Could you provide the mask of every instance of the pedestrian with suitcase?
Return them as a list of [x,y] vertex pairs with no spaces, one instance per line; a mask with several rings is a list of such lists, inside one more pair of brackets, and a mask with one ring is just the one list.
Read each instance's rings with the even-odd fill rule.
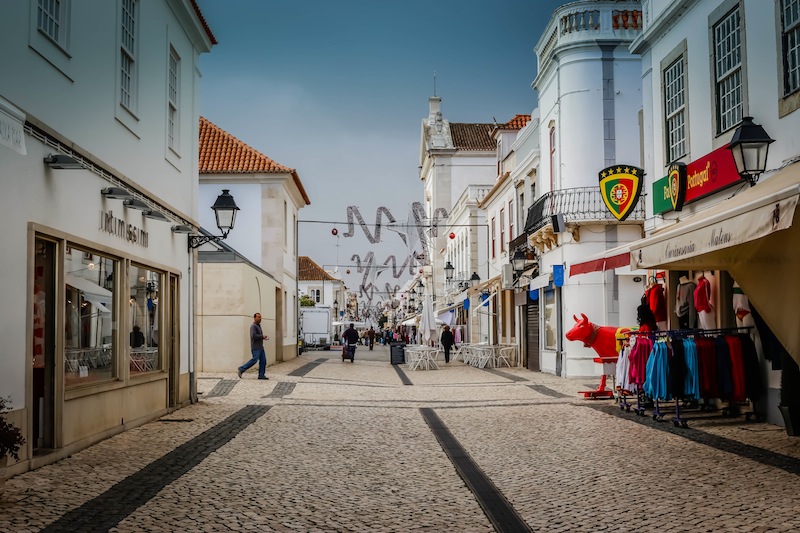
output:
[[346,357],[349,357],[352,363],[354,363],[354,358],[357,345],[359,341],[359,335],[355,328],[353,323],[351,323],[348,329],[343,332],[342,338],[347,349],[346,355],[343,351],[342,359],[344,361]]

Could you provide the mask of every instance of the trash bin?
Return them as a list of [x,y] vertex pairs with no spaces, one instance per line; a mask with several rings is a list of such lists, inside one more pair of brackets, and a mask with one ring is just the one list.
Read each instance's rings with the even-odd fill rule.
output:
[[405,363],[404,348],[405,344],[401,342],[391,342],[390,347],[390,361],[392,365],[403,364]]

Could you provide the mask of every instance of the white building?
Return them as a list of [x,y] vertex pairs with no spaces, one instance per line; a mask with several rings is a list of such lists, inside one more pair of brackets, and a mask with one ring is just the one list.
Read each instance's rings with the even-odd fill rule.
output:
[[[309,256],[299,256],[298,261],[298,294],[308,296],[316,306],[328,307],[332,310],[331,319],[333,328],[333,322],[341,322],[339,313],[341,310],[343,318],[347,300],[345,283],[333,275],[313,261]],[[334,326],[333,330],[340,334],[340,328]]]
[[3,349],[0,359],[0,392],[12,398],[11,420],[21,428],[27,442],[9,473],[16,473],[63,458],[102,439],[158,417],[189,401],[193,382],[192,275],[186,236],[171,232],[171,225],[197,226],[197,124],[198,58],[216,43],[195,3],[188,0],[54,2],[4,2],[0,23],[0,176],[9,188],[0,198],[0,212],[4,213],[3,253],[0,264],[7,281],[0,287]]
[[[260,312],[267,323],[274,319],[274,332],[265,348],[269,364],[297,356],[298,273],[296,229],[299,209],[311,203],[296,171],[277,163],[220,128],[205,118],[200,118],[199,201],[201,206],[212,206],[221,188],[229,189],[239,208],[235,227],[224,242],[262,269],[278,283],[276,289],[259,302],[259,308],[251,310],[240,309],[238,323],[232,323],[229,331],[215,333],[215,338],[240,337],[252,320],[253,313]],[[216,228],[212,209],[203,209],[199,215],[204,228]]]
[[[424,188],[424,208],[432,227],[428,234],[430,264],[424,268],[425,286],[433,289],[437,308],[441,312],[452,309],[458,316],[455,326],[457,338],[471,336],[471,342],[488,341],[488,318],[467,328],[467,320],[477,320],[476,313],[467,313],[462,304],[467,292],[458,290],[458,284],[467,281],[475,274],[484,281],[499,274],[490,272],[487,258],[489,231],[484,212],[476,207],[494,183],[497,176],[497,160],[496,141],[490,136],[495,124],[451,123],[442,117],[440,96],[429,97],[429,117],[422,121],[420,156],[420,175]],[[455,269],[452,282],[445,281],[444,268],[449,261]]]
[[[643,0],[644,31],[630,49],[641,56],[644,94],[644,151],[647,186],[654,193],[648,205],[648,238],[631,246],[632,265],[664,273],[672,294],[680,276],[697,279],[702,275],[712,282],[712,323],[720,329],[740,325],[735,316],[733,282],[737,282],[766,325],[794,359],[800,361],[800,335],[795,304],[800,297],[800,283],[797,278],[800,231],[793,222],[800,184],[800,112],[800,71],[798,65],[800,26],[800,4],[795,0],[711,0],[662,2]],[[775,140],[769,147],[765,170],[752,188],[741,178],[727,147],[745,117],[752,117]],[[674,210],[665,187],[668,168],[673,161],[687,164],[686,201],[681,211]],[[761,360],[768,392],[759,407],[772,422],[782,422],[778,412],[780,373]],[[781,359],[777,352],[766,349],[763,355],[774,362]],[[670,323],[674,325],[678,318],[670,312]]]
[[[529,207],[526,228],[530,244],[539,251],[539,276],[529,287],[537,291],[540,308],[541,370],[565,376],[587,376],[599,374],[601,369],[592,359],[598,355],[582,343],[566,341],[565,334],[574,324],[573,315],[585,314],[597,325],[635,325],[637,301],[644,289],[628,271],[601,270],[577,276],[569,276],[572,266],[641,237],[644,211],[640,204],[621,224],[603,204],[598,175],[601,170],[612,165],[641,167],[641,69],[639,57],[629,52],[627,46],[641,33],[642,19],[639,1],[587,1],[568,3],[555,11],[535,48],[538,60],[538,74],[533,84],[539,98],[541,156],[535,185],[536,202]],[[559,219],[552,219],[556,215],[563,216],[564,228]]]

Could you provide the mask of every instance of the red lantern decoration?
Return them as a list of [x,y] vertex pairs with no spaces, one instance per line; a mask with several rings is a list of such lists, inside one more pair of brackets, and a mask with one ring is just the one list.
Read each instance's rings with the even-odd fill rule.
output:
[[332,235],[336,236],[337,234],[338,236],[338,230],[337,228],[333,228],[331,231]]
[[449,237],[451,240],[456,238],[454,237],[456,236],[454,232],[450,232],[452,233],[449,233]]

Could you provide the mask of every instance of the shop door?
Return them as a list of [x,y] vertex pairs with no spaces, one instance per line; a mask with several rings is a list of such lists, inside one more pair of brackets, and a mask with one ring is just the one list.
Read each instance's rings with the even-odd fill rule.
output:
[[164,319],[166,323],[170,325],[167,340],[167,349],[169,352],[164,354],[165,360],[169,366],[167,367],[168,377],[168,381],[169,407],[175,407],[178,403],[178,387],[180,372],[180,341],[179,336],[180,326],[178,308],[178,277],[173,274],[169,274],[169,303],[166,310],[168,314]]
[[56,299],[55,280],[57,243],[38,237],[35,242],[32,319],[32,375],[31,398],[27,403],[32,413],[31,441],[34,452],[55,448],[54,440],[55,416],[54,410],[55,384],[55,317]]
[[527,369],[534,371],[540,371],[540,361],[539,326],[539,308],[538,301],[534,302],[530,302],[526,306],[525,321],[525,336],[527,360]]

